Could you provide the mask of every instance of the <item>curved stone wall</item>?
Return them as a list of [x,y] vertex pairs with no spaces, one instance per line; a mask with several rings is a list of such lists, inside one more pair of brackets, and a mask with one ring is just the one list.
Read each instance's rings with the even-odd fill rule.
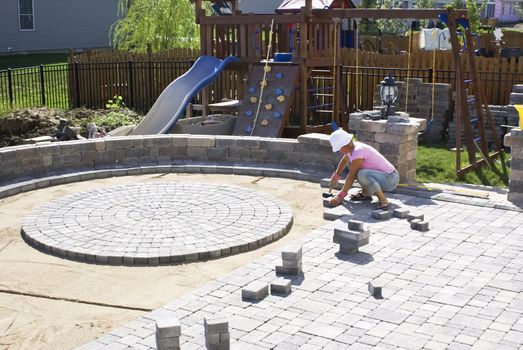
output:
[[318,182],[324,177],[329,175],[338,163],[340,157],[331,151],[327,135],[319,134],[310,134],[291,139],[203,135],[184,135],[172,134],[106,138],[52,143],[43,145],[27,145],[0,149],[0,198],[35,189],[66,183],[106,177],[144,174],[162,172],[218,173],[285,177]]

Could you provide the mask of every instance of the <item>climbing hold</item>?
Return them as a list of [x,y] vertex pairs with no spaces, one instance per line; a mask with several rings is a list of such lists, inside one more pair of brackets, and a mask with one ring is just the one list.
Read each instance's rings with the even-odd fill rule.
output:
[[267,110],[271,110],[273,106],[271,106],[273,105],[269,103],[267,104],[263,107]]
[[279,96],[279,95],[283,95],[284,91],[282,90],[284,89],[278,88],[275,89],[275,94]]
[[268,73],[269,72],[271,72],[272,68],[271,66],[264,66],[264,71]]
[[256,103],[257,101],[257,97],[253,96],[251,97],[250,98],[250,102],[252,103]]
[[251,125],[249,125],[243,130],[247,133],[251,133],[253,129]]
[[273,118],[279,119],[280,117],[281,119],[281,113],[277,111],[273,112]]
[[260,124],[263,126],[267,126],[269,123],[270,122],[266,119],[262,120]]
[[279,72],[280,73],[276,73],[275,76],[276,79],[280,79],[283,78],[283,73]]
[[253,116],[253,112],[252,110],[248,110],[245,112],[245,116],[247,117],[251,117]]
[[248,88],[248,92],[250,93],[254,93],[256,90],[257,89],[253,86],[252,86]]
[[277,98],[278,101],[280,102],[284,102],[285,100],[285,96],[283,95],[279,95]]
[[266,80],[262,80],[260,83],[260,86],[264,87],[267,86],[267,81]]

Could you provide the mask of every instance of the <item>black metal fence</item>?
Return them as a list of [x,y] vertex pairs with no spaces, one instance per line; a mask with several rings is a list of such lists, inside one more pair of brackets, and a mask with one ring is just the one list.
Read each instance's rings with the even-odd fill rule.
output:
[[35,67],[9,69],[0,71],[0,111],[6,111],[18,108],[45,106],[56,108],[66,109],[70,107],[68,101],[68,64],[57,64],[55,65],[42,65]]

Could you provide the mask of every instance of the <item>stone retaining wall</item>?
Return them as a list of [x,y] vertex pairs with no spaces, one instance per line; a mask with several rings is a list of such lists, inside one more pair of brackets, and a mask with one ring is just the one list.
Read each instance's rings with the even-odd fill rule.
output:
[[28,145],[4,148],[0,149],[0,185],[67,172],[123,167],[181,164],[188,162],[232,163],[239,162],[253,164],[261,164],[284,165],[288,167],[304,167],[322,169],[332,172],[339,160],[339,155],[332,152],[327,135],[317,134],[308,134],[295,139],[285,139],[250,137],[202,135],[166,135],[119,137],[53,143],[42,145]]
[[506,146],[511,147],[511,155],[509,179],[509,191],[507,199],[512,202],[518,202],[523,203],[523,131],[519,129],[512,129],[511,132],[505,135],[504,142]]

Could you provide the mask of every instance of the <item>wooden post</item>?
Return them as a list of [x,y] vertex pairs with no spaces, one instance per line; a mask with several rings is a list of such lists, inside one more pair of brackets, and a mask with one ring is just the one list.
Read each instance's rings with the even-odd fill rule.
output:
[[309,69],[307,60],[308,56],[308,52],[307,48],[308,42],[308,26],[307,7],[308,5],[310,10],[312,6],[312,0],[307,0],[305,9],[302,8],[302,19],[300,25],[300,54],[303,61],[300,67],[300,104],[301,104],[299,108],[300,112],[300,133],[307,133],[308,109],[308,79]]

